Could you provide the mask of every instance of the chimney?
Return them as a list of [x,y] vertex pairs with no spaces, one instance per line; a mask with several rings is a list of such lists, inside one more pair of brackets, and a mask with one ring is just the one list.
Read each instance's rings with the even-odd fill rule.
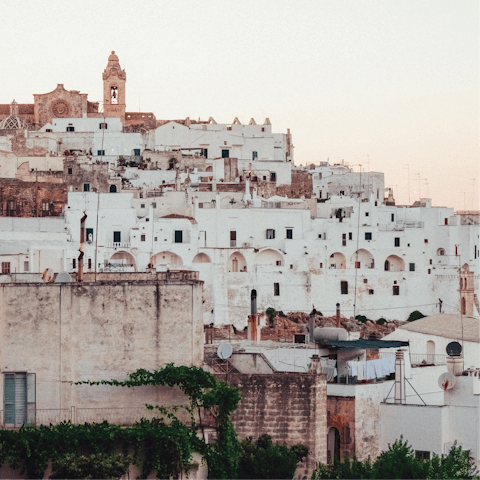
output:
[[341,327],[340,320],[340,303],[337,303],[336,306],[336,327],[339,328]]
[[314,335],[315,323],[315,319],[317,312],[314,307],[314,305],[313,304],[313,309],[309,316],[309,332],[310,342],[314,342]]
[[404,350],[397,350],[395,358],[395,404],[406,404],[405,387],[405,369]]
[[308,373],[313,374],[319,374],[323,373],[320,358],[317,354],[313,354],[311,358],[311,361],[309,366]]

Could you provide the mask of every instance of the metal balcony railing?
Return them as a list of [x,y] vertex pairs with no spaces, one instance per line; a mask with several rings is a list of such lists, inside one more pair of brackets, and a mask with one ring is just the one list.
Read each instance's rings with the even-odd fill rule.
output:
[[410,357],[411,365],[414,366],[438,365],[446,365],[446,354],[420,354],[410,353]]
[[129,242],[110,242],[112,243],[107,243],[104,245],[108,248],[129,248],[131,247],[131,243]]

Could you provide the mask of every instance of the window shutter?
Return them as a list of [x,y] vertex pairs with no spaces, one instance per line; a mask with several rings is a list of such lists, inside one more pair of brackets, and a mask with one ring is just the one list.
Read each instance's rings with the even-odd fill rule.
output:
[[4,409],[5,413],[4,424],[15,424],[15,374],[5,374],[4,385]]
[[26,423],[29,424],[36,424],[36,373],[26,373],[26,403],[27,409],[26,416],[27,414]]

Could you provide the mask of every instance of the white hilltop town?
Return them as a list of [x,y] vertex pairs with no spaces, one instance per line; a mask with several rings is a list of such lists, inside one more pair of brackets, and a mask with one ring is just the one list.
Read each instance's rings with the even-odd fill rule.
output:
[[[92,404],[106,411],[116,405],[138,412],[146,401],[132,392],[119,398],[92,399],[78,386],[76,393],[60,383],[55,394],[48,385],[53,375],[63,382],[118,377],[138,368],[158,368],[171,361],[203,367],[221,376],[230,367],[230,382],[242,386],[244,399],[252,394],[241,375],[275,375],[290,388],[297,388],[299,378],[315,374],[325,387],[316,413],[307,412],[303,420],[291,415],[292,428],[264,433],[241,405],[237,414],[239,436],[277,432],[277,440],[308,444],[313,456],[299,466],[299,475],[310,474],[316,463],[344,453],[374,458],[398,437],[408,438],[419,455],[446,454],[455,442],[469,449],[477,465],[480,459],[480,359],[478,282],[479,278],[479,212],[434,206],[428,197],[407,205],[398,205],[381,172],[355,171],[346,163],[317,162],[295,165],[292,132],[274,133],[271,121],[221,124],[212,119],[158,120],[152,112],[126,112],[126,73],[113,51],[103,73],[103,102],[90,102],[86,95],[58,84],[51,93],[35,94],[33,104],[0,104],[0,285],[3,297],[0,308],[2,376],[0,394],[28,387],[28,375],[36,375],[35,415],[27,415],[27,402],[19,399],[12,416],[4,402],[1,415],[2,426],[17,427],[27,423],[57,422],[65,417],[48,417],[47,411],[81,411]],[[357,315],[391,327],[383,338],[362,335],[360,324],[353,328]],[[230,360],[215,361],[215,347],[228,339],[234,350]],[[295,421],[310,424],[306,439],[295,434]],[[140,328],[159,338],[153,346],[136,331]],[[462,352],[449,355],[445,349],[452,342],[459,342]],[[52,358],[42,347],[56,337]],[[281,397],[264,384],[272,405]],[[125,425],[136,415],[128,417],[107,419]],[[115,353],[123,357],[114,368],[109,357]],[[439,379],[442,374],[452,375],[448,388]],[[416,311],[424,318],[406,323]],[[20,379],[13,388],[6,377]],[[295,315],[306,321],[292,326]],[[164,322],[160,335],[154,322]],[[267,310],[274,309],[274,319],[270,321]],[[98,327],[103,314],[107,326]],[[25,359],[25,350],[37,354]]]

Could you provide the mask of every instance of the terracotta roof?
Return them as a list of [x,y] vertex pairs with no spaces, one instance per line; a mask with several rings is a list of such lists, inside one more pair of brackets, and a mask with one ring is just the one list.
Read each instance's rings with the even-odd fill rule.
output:
[[452,314],[435,314],[437,315],[428,316],[401,326],[397,329],[445,337],[453,339],[457,339],[462,337],[462,320],[463,322],[463,336],[464,340],[480,343],[479,330],[479,326],[480,320],[471,316],[463,316]]

